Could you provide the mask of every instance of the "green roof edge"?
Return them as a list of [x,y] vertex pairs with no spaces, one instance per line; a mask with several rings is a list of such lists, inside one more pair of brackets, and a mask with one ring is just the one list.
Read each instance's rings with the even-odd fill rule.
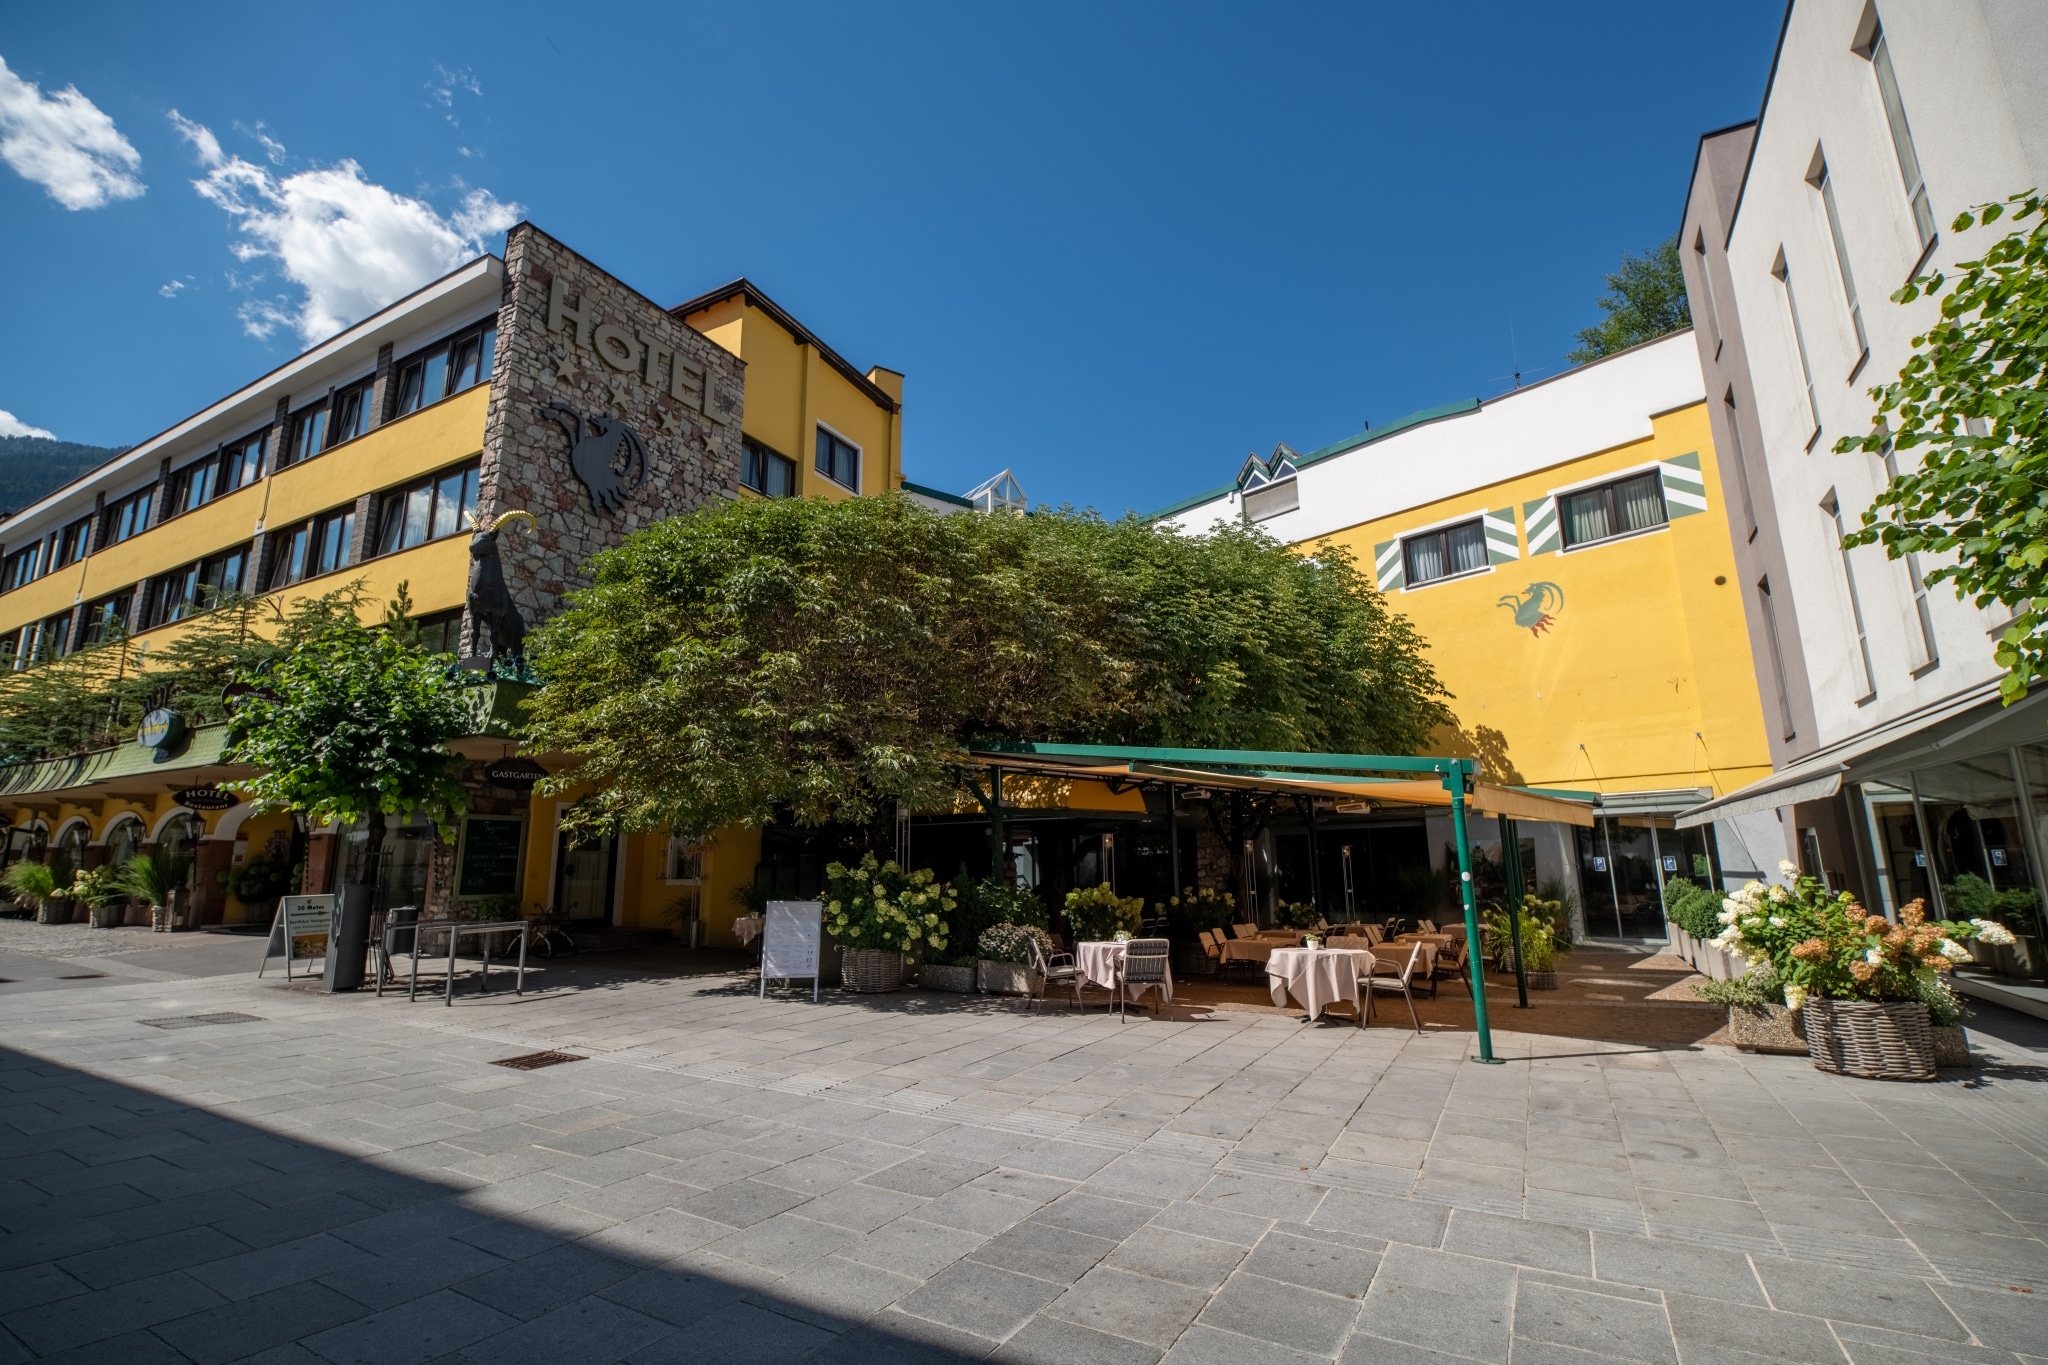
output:
[[964,497],[916,483],[905,479],[900,485],[901,491],[913,493],[947,502],[971,510],[975,504]]

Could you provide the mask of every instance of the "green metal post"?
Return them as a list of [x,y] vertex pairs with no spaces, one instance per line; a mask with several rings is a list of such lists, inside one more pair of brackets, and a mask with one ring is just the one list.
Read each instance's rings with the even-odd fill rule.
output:
[[1486,1002],[1483,957],[1471,868],[1468,834],[1465,784],[1470,771],[1469,760],[1452,760],[1442,780],[1450,794],[1454,837],[1459,869],[1460,892],[1467,934],[1468,955],[1479,1049],[1478,1061],[1485,1064],[1500,1064],[1493,1054]]
[[991,778],[991,847],[992,859],[991,878],[998,881],[1006,881],[1006,844],[1002,810],[1002,798],[1001,769],[993,766],[990,770]]
[[1501,839],[1503,869],[1519,1008],[1529,1008],[1526,973],[1522,955],[1522,942],[1520,930],[1521,905],[1526,890],[1521,863],[1518,836],[1513,821],[1503,816],[1497,818]]
[[1169,833],[1171,872],[1171,894],[1177,899],[1181,893],[1181,871],[1179,853],[1177,786],[1169,783]]

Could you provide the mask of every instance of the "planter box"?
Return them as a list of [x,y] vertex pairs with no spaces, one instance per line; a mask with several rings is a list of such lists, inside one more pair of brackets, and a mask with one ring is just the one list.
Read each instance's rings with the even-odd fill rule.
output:
[[1028,964],[980,960],[977,964],[979,987],[984,993],[1011,995],[1035,995],[1036,976]]
[[1525,977],[1528,988],[1532,990],[1557,990],[1559,985],[1558,973],[1554,970],[1549,971],[1527,971]]
[[977,988],[977,972],[976,967],[934,964],[926,964],[919,968],[918,985],[923,989],[960,993],[973,993]]
[[1946,1068],[1969,1068],[1977,1065],[1968,1048],[1966,1029],[1963,1025],[1940,1026],[1930,1026],[1936,1066]]
[[48,925],[69,924],[73,918],[73,909],[70,901],[52,901],[41,905],[36,912],[36,923]]
[[842,984],[846,990],[862,993],[885,993],[902,989],[905,975],[903,953],[893,951],[862,949],[846,949],[842,959]]
[[1809,1053],[1817,1070],[1869,1078],[1922,1081],[1935,1079],[1934,1044],[1925,1005],[1918,1002],[1875,1002],[1815,999],[1804,1005]]
[[124,923],[126,908],[122,906],[92,907],[89,912],[89,922],[91,927],[99,929],[116,927]]
[[1757,1006],[1734,1005],[1729,1007],[1729,1027],[1734,1044],[1743,1051],[1792,1055],[1809,1055],[1809,1046],[1806,1038],[1803,1013],[1794,1013],[1785,1006],[1773,1004]]

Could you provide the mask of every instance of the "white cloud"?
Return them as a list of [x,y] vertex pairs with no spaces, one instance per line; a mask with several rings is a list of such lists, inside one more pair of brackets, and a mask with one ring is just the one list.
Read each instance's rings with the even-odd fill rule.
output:
[[174,278],[160,287],[158,291],[161,296],[167,299],[174,299],[188,287],[192,281],[191,275],[183,278]]
[[194,154],[203,168],[211,169],[222,164],[227,159],[217,138],[210,129],[203,125],[185,118],[175,109],[171,109],[167,116],[177,133],[194,148]]
[[26,179],[41,185],[54,200],[72,211],[99,207],[112,200],[141,197],[146,185],[138,178],[141,156],[116,127],[113,120],[71,85],[46,97],[35,83],[18,78],[0,59],[0,158]]
[[250,301],[239,310],[246,331],[260,338],[289,325],[307,345],[321,340],[485,251],[489,240],[515,224],[522,209],[479,189],[469,190],[453,214],[443,215],[431,205],[369,181],[356,161],[282,175],[234,155],[209,164],[209,149],[219,150],[210,132],[194,125],[201,137],[186,133],[180,119],[180,131],[193,145],[208,173],[193,184],[200,194],[229,213],[242,237],[231,248],[244,264],[271,262],[304,296]]
[[482,93],[480,83],[469,67],[464,66],[452,71],[437,62],[434,66],[435,79],[427,83],[426,88],[435,103],[444,108],[452,107],[454,96],[458,91],[481,97]]
[[21,421],[5,410],[0,410],[0,437],[35,437],[47,439],[56,439],[53,432],[31,426]]

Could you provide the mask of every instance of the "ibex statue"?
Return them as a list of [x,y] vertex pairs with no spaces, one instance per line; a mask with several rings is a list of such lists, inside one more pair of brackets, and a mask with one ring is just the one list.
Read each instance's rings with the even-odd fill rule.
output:
[[523,664],[523,648],[527,627],[509,591],[503,570],[498,542],[499,532],[514,519],[524,519],[532,530],[538,523],[530,512],[514,509],[493,518],[474,518],[469,553],[472,561],[465,600],[471,624],[473,648],[489,641],[488,655],[495,660],[516,660]]

